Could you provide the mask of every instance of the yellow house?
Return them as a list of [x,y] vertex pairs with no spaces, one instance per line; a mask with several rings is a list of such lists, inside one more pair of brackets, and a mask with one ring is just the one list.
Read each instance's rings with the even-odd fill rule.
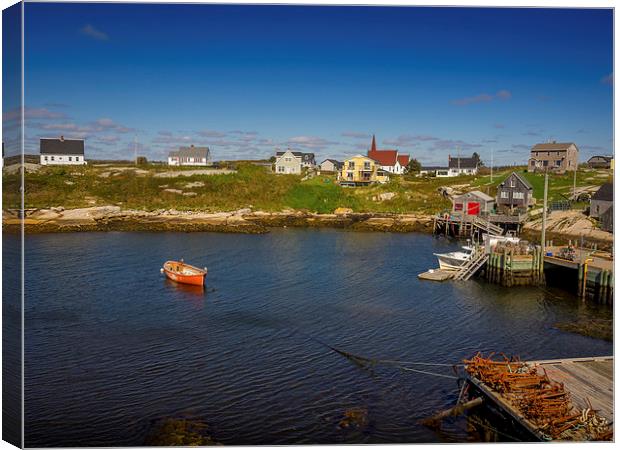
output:
[[340,182],[342,184],[368,184],[376,182],[383,183],[387,182],[389,180],[389,176],[387,172],[381,168],[379,164],[374,160],[366,156],[361,155],[357,155],[345,160],[339,176]]

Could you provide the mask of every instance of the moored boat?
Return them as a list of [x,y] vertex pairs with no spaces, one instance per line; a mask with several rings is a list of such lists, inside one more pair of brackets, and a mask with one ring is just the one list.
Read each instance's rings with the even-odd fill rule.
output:
[[451,271],[459,270],[465,263],[471,259],[473,248],[466,246],[462,247],[462,251],[457,251],[446,253],[438,254],[440,253],[434,253],[438,260],[440,269],[445,270],[453,270]]
[[204,284],[207,273],[207,268],[201,269],[185,263],[182,261],[169,261],[165,262],[161,272],[165,274],[170,280],[180,283],[199,286],[203,286]]

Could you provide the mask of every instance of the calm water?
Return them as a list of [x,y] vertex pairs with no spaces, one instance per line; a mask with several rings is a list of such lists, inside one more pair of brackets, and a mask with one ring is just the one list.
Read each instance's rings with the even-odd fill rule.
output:
[[[356,233],[332,230],[280,230],[264,235],[197,233],[84,233],[33,235],[26,238],[26,446],[141,445],[154,419],[171,416],[197,417],[209,423],[215,439],[225,444],[438,442],[469,439],[458,420],[439,435],[416,422],[456,400],[456,380],[400,371],[391,367],[361,368],[321,344],[319,340],[356,354],[386,359],[456,363],[479,350],[517,354],[524,358],[554,358],[612,354],[611,343],[554,330],[553,323],[586,316],[610,318],[612,311],[584,305],[562,291],[533,288],[505,289],[482,282],[440,283],[418,281],[416,274],[436,265],[432,252],[452,250],[456,244],[419,234]],[[164,260],[180,258],[210,269],[206,293],[168,283],[158,271]],[[368,410],[368,426],[361,430],[342,430],[337,426],[347,408],[362,407]],[[448,366],[431,369],[450,376]]]

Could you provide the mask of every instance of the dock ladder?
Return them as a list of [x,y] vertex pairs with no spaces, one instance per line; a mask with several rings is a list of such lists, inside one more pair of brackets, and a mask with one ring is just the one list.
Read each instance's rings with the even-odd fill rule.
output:
[[487,261],[489,256],[484,249],[485,248],[480,248],[473,254],[471,259],[457,272],[455,274],[453,278],[455,280],[459,280],[466,281],[470,279]]

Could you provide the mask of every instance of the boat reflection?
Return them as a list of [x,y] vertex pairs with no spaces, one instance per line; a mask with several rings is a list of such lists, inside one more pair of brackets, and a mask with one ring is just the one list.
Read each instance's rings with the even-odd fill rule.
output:
[[207,290],[204,285],[190,285],[182,283],[178,283],[169,279],[165,278],[164,283],[167,289],[173,289],[177,292],[181,294],[184,299],[192,303],[195,307],[199,308],[203,307],[206,296]]

